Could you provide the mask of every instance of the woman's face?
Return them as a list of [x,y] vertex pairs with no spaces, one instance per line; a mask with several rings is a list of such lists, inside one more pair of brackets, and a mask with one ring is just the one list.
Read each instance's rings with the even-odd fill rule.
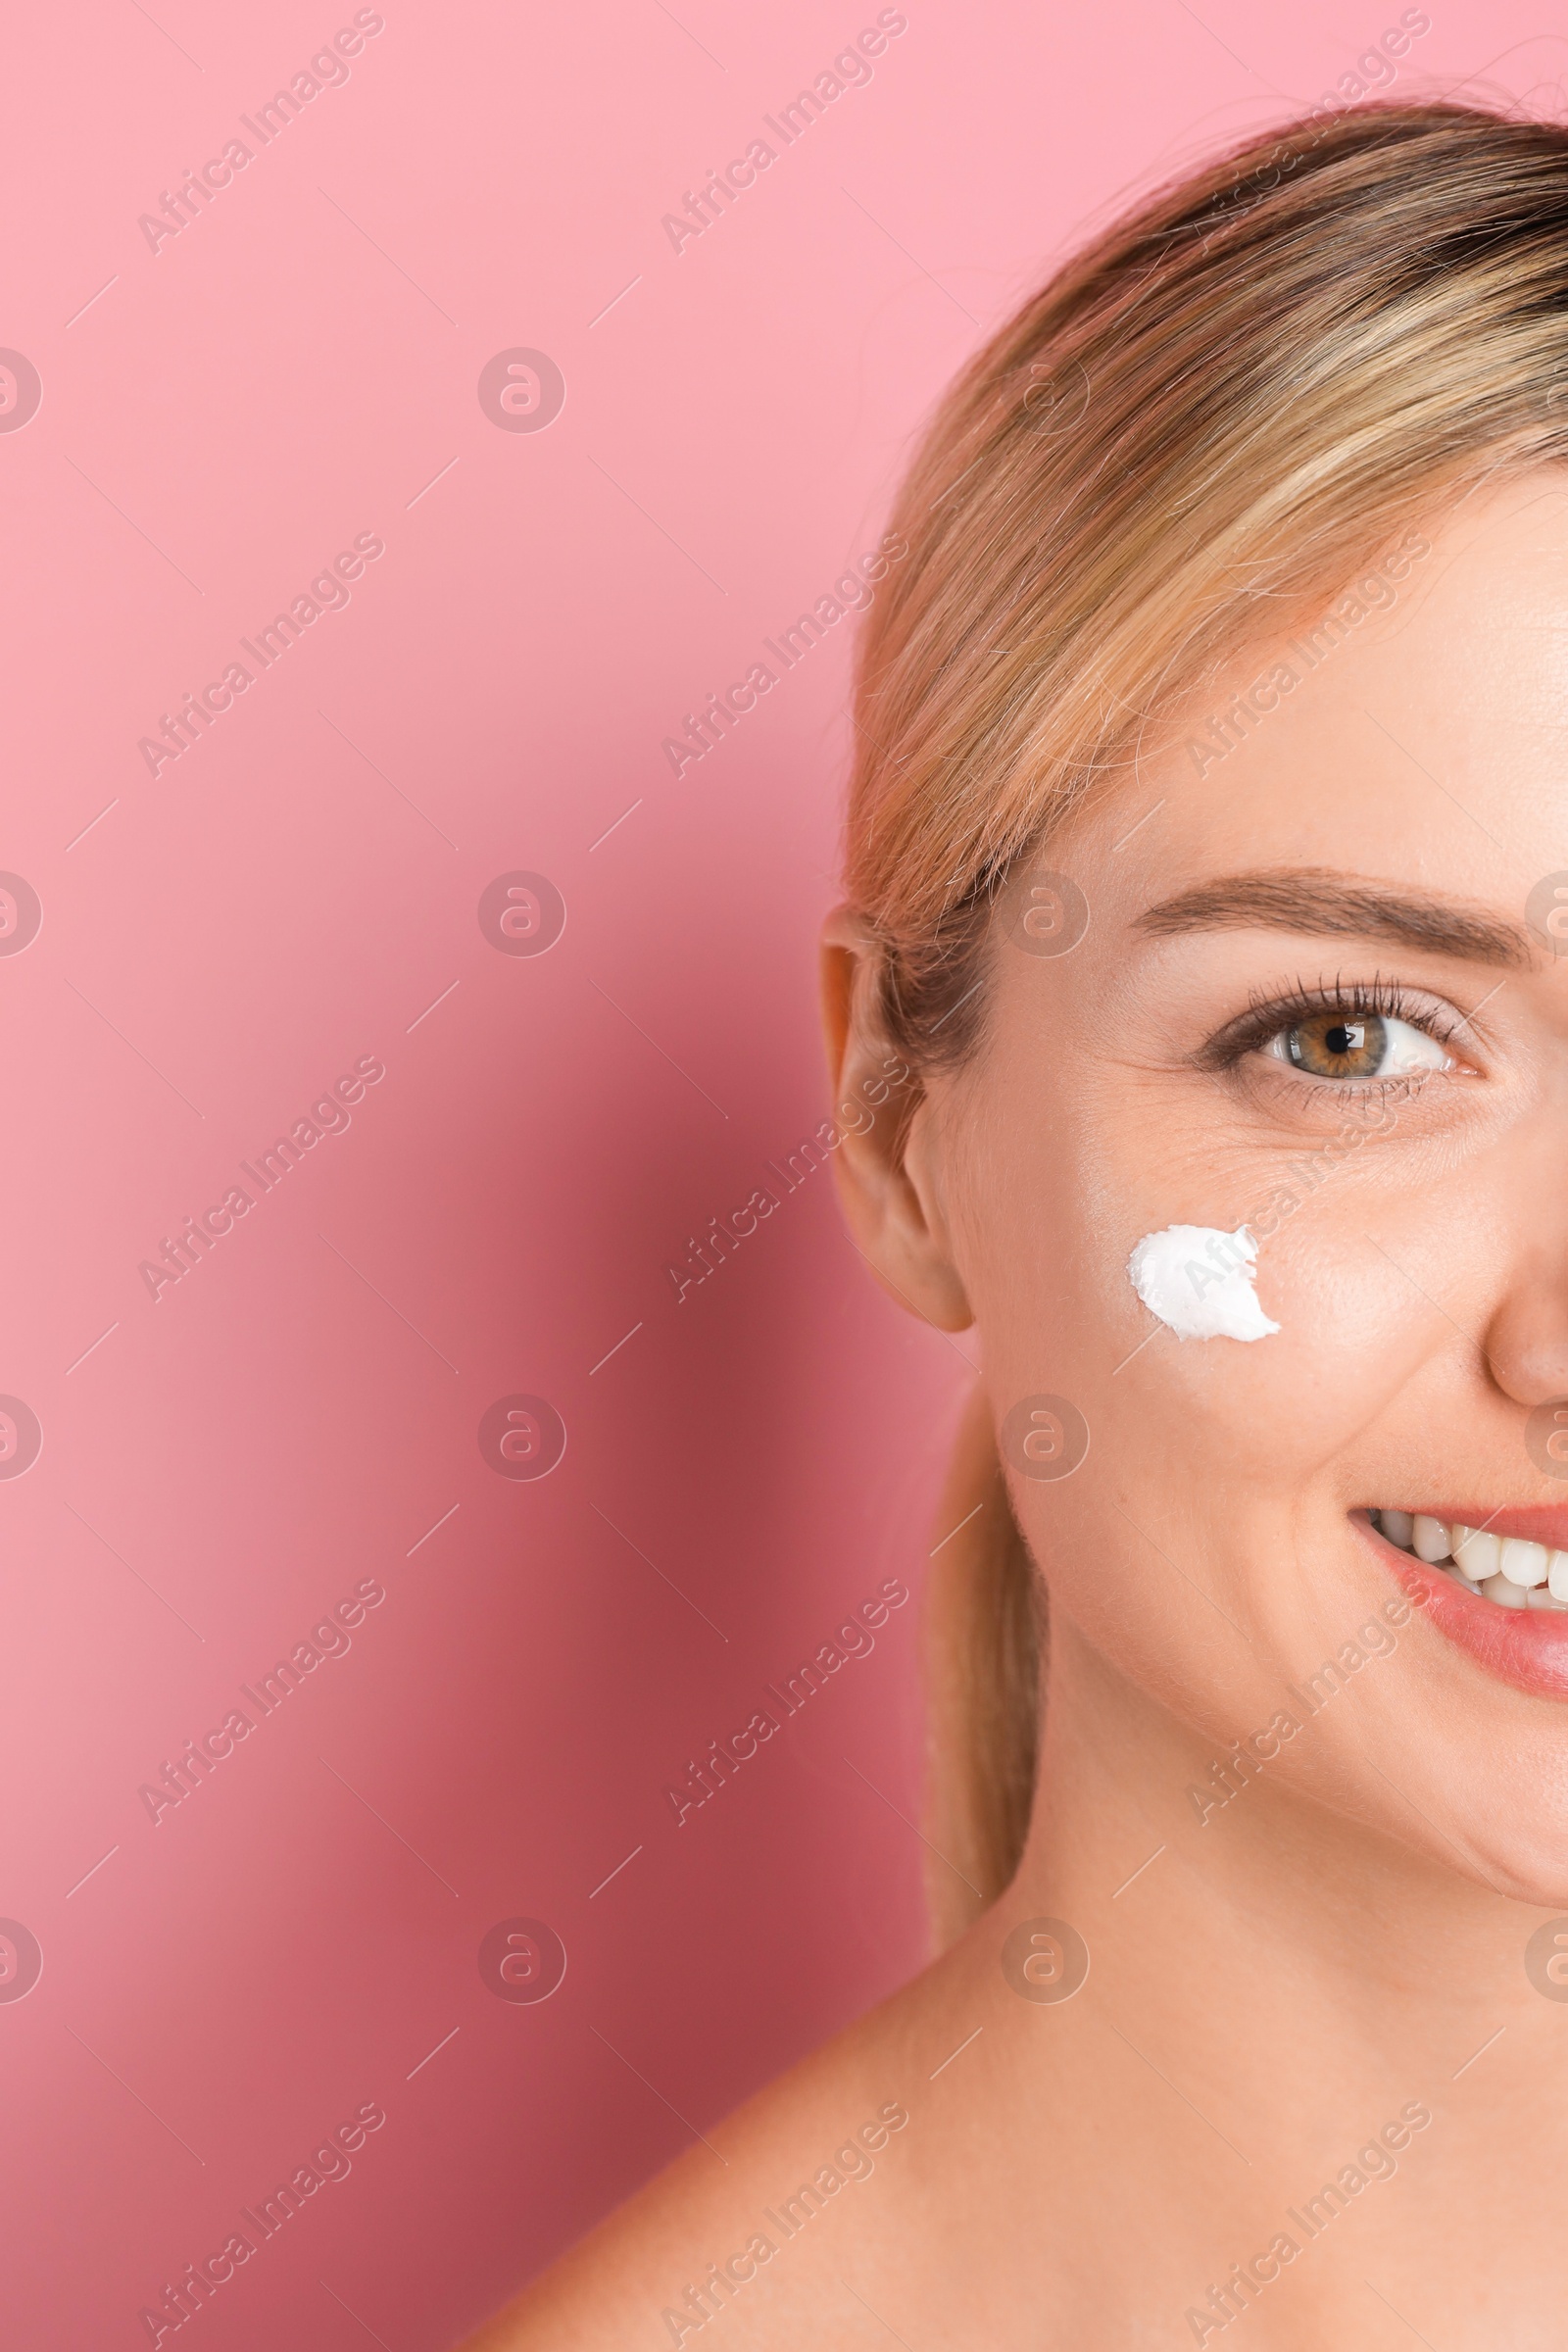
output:
[[[985,1040],[965,1069],[938,1083],[917,1117],[907,1166],[978,1326],[1016,1509],[1062,1617],[1124,1678],[1216,1744],[1259,1735],[1268,1773],[1527,1899],[1568,1900],[1568,1611],[1503,1606],[1389,1543],[1368,1513],[1402,1512],[1568,1550],[1568,482],[1543,472],[1404,542],[1335,605],[1336,624],[1250,657],[1181,729],[1183,740],[1056,836],[1011,887],[994,932]],[[1253,1233],[1260,1338],[1179,1338],[1139,1299],[1126,1269],[1136,1244],[1174,1225]],[[1175,1250],[1171,1278],[1197,1300],[1217,1294],[1200,1241]],[[1064,926],[1042,869],[1071,882]]]

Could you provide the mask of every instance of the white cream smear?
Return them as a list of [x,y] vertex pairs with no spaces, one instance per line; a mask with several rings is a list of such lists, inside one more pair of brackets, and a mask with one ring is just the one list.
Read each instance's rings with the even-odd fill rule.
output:
[[1249,1343],[1276,1333],[1282,1328],[1264,1314],[1254,1290],[1257,1244],[1246,1224],[1232,1234],[1220,1229],[1177,1224],[1144,1238],[1134,1248],[1126,1269],[1140,1299],[1182,1340],[1225,1337]]

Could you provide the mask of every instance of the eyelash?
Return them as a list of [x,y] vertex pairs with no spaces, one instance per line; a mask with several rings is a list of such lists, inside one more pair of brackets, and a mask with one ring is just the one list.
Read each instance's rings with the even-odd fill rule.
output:
[[[1466,1024],[1431,998],[1414,999],[1396,983],[1375,976],[1370,983],[1348,986],[1337,977],[1332,986],[1309,987],[1300,982],[1284,995],[1266,998],[1253,994],[1248,1010],[1215,1035],[1197,1056],[1199,1066],[1212,1072],[1231,1069],[1284,1030],[1312,1017],[1331,1012],[1351,1020],[1371,1014],[1401,1020],[1443,1046],[1448,1046]],[[1374,1078],[1342,1085],[1330,1078],[1312,1082],[1337,1093],[1352,1092],[1364,1094],[1381,1083]],[[1410,1083],[1408,1076],[1396,1081],[1403,1088]]]

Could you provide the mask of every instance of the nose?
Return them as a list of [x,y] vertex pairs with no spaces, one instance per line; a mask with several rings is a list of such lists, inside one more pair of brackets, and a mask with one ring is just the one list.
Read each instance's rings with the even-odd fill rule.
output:
[[1522,1268],[1486,1328],[1483,1344],[1493,1379],[1507,1396],[1528,1408],[1568,1396],[1568,1266],[1541,1258]]

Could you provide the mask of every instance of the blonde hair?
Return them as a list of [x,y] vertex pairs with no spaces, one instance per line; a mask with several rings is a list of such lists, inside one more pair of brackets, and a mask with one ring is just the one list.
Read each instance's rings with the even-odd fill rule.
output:
[[[962,1060],[983,1033],[988,916],[1010,867],[1087,795],[1125,775],[1185,703],[1242,650],[1318,611],[1375,547],[1489,479],[1568,455],[1568,134],[1553,125],[1447,103],[1318,115],[1244,146],[1139,206],[1033,296],[969,364],[946,397],[916,456],[891,519],[910,548],[867,616],[859,657],[845,874],[880,951],[880,1014],[888,1038],[918,1071]],[[928,1600],[932,1840],[959,1867],[932,1883],[939,1936],[945,1941],[1007,1886],[1020,1858],[1034,1788],[1043,1592],[1012,1519],[983,1401],[964,1425],[943,1525],[984,1506],[936,1555]]]

